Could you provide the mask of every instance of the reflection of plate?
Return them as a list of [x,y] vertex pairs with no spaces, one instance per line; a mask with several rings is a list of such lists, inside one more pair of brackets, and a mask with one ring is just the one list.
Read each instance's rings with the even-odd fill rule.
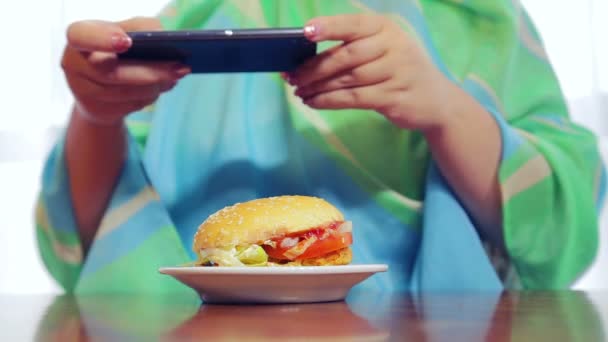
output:
[[304,341],[308,342],[321,341],[389,341],[389,330],[376,327],[367,320],[354,313],[345,301],[328,303],[307,304],[247,305],[203,305],[198,312],[187,321],[161,338],[161,341],[251,341]]
[[378,272],[384,272],[388,269],[387,265],[369,265],[289,267],[184,267],[162,268],[158,271],[172,276],[198,292],[204,302],[211,303],[293,303],[322,302],[343,300],[352,287]]

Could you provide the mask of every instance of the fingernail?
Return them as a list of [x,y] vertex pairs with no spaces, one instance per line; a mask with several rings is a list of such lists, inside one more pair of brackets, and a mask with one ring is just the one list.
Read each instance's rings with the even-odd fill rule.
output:
[[114,34],[111,38],[112,46],[116,52],[123,52],[130,48],[132,44],[132,41],[130,37],[125,35],[119,34]]
[[282,73],[282,76],[283,78],[288,84],[293,85],[294,85],[294,77],[288,73]]
[[304,27],[304,33],[307,38],[311,40],[314,40],[319,34],[319,28],[318,26],[313,24],[309,24]]
[[188,75],[191,71],[190,67],[181,65],[176,65],[173,70],[174,74],[179,77],[182,77]]

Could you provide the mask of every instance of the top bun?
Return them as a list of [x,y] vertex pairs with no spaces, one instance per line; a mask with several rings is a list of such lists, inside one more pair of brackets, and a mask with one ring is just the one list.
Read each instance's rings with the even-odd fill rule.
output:
[[209,216],[206,221],[202,223],[194,237],[193,249],[197,253],[200,249],[230,247],[240,245],[258,244],[269,239],[291,233],[295,233],[345,220],[342,213],[336,208],[324,200],[316,197],[298,196],[281,196],[276,197],[257,199],[227,207]]

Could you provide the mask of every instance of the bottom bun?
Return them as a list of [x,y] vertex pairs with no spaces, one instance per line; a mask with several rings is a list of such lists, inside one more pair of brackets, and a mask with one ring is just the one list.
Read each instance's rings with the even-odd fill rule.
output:
[[283,262],[275,260],[269,259],[269,265],[276,266],[321,266],[342,265],[346,265],[350,263],[352,259],[352,251],[350,247],[344,248],[319,257],[288,262]]

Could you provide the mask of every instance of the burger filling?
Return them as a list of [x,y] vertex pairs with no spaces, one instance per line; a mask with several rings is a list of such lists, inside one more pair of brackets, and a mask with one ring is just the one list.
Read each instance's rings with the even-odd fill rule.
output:
[[285,236],[266,241],[261,245],[270,258],[279,261],[290,261],[314,258],[320,257],[324,255],[347,247],[352,244],[352,226],[351,222],[337,222],[329,226],[316,228],[303,232],[290,234]]
[[268,257],[263,248],[258,245],[251,245],[246,247],[242,246],[238,246],[229,248],[211,248],[200,250],[200,262],[201,266],[265,266],[268,261]]
[[273,263],[286,263],[298,260],[317,258],[350,246],[352,242],[352,223],[347,221],[334,223],[328,226],[314,228],[307,231],[289,234],[265,241],[259,245],[239,246],[228,248],[208,248],[200,251],[200,265],[205,266],[266,266]]

